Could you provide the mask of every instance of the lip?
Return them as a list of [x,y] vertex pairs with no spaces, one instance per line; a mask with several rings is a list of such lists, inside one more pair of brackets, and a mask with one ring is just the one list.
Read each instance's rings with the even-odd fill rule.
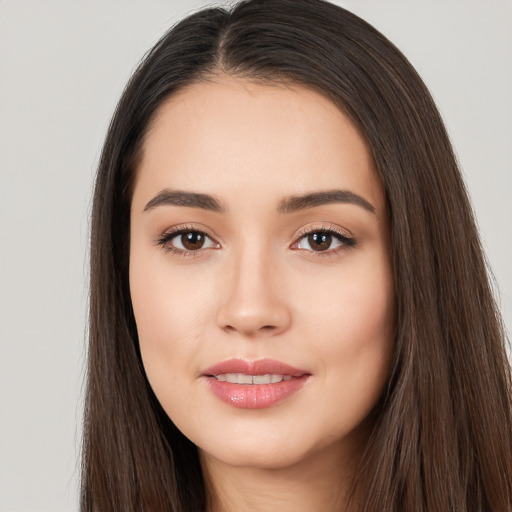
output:
[[[282,362],[270,359],[263,359],[251,362],[240,359],[231,359],[219,363],[205,370],[203,375],[210,390],[222,401],[237,408],[259,409],[273,406],[301,390],[306,382],[312,376],[309,372],[291,366]],[[271,384],[235,384],[217,380],[214,376],[228,373],[238,373],[248,375],[280,374],[292,377],[292,379]]]
[[262,359],[250,362],[242,359],[231,359],[219,363],[205,370],[202,374],[209,376],[215,376],[220,374],[233,373],[239,373],[249,375],[255,375],[276,374],[289,375],[293,377],[299,377],[305,374],[309,374],[307,371],[296,368],[279,361],[270,359]]

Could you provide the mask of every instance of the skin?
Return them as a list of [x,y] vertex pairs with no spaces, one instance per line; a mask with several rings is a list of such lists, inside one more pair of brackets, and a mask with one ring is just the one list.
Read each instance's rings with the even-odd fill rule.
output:
[[[279,509],[296,511],[345,510],[343,501],[371,426],[366,418],[378,399],[387,380],[393,348],[395,302],[385,198],[365,141],[349,120],[329,99],[298,85],[258,85],[242,79],[219,77],[184,88],[161,106],[144,142],[142,159],[136,175],[131,213],[130,285],[143,362],[151,386],[169,417],[198,447],[211,498],[210,510],[262,511]],[[208,367],[233,357],[251,361],[269,357],[307,371],[312,375],[299,392],[266,409],[240,409],[220,401],[209,389],[201,373]],[[372,205],[373,212],[358,204],[334,202],[287,213],[280,212],[277,205],[288,197],[335,189],[349,190]],[[189,206],[161,205],[146,209],[146,205],[165,189],[210,194],[224,206],[224,213]],[[203,248],[179,252],[181,236],[158,241],[174,227],[207,233]],[[303,230],[317,232],[332,228],[355,242],[355,246],[334,235],[328,249],[314,250]]]

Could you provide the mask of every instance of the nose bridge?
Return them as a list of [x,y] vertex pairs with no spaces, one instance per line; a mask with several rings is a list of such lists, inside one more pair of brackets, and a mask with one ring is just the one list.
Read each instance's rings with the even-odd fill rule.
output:
[[290,314],[283,291],[279,289],[279,271],[276,259],[270,250],[262,244],[255,243],[251,241],[242,244],[231,256],[226,263],[226,272],[225,279],[221,285],[224,289],[223,300],[219,308],[218,322],[220,327],[228,331],[234,331],[248,335],[267,333],[275,334],[286,329],[290,322]]

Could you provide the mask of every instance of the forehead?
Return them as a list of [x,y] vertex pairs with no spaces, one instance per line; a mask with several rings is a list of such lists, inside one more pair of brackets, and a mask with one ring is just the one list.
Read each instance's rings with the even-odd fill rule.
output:
[[171,97],[160,106],[146,135],[134,189],[146,196],[166,188],[183,189],[225,196],[240,194],[249,198],[264,192],[266,197],[290,195],[335,188],[346,188],[362,194],[379,209],[384,203],[382,189],[367,144],[353,124],[336,105],[320,94],[300,85],[256,84],[244,79],[221,78],[190,85]]

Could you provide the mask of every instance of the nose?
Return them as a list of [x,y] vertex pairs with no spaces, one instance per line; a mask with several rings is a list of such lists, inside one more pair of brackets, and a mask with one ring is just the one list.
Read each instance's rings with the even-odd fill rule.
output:
[[221,289],[217,320],[219,327],[229,333],[243,335],[249,337],[274,336],[284,332],[289,328],[292,318],[286,295],[286,290],[280,278],[278,266],[273,259],[259,251],[255,252],[246,251],[244,255],[232,258],[226,265],[230,267],[221,278]]

